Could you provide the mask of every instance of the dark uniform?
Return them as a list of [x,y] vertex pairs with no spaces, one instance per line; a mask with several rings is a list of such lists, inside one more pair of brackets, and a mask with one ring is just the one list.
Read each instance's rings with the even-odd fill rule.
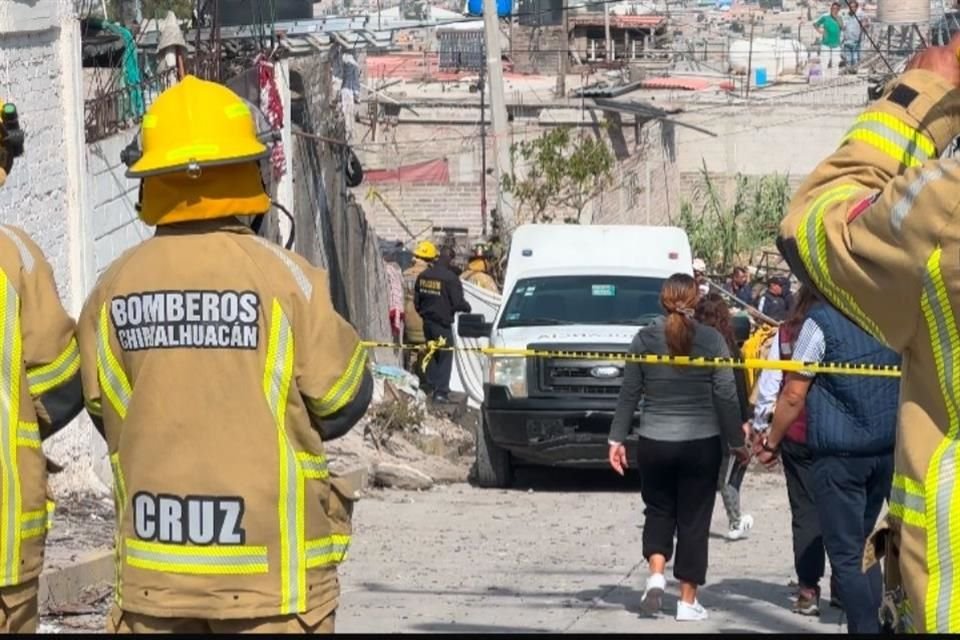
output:
[[[461,281],[449,265],[449,257],[443,256],[421,273],[416,282],[414,302],[416,310],[423,320],[425,337],[428,342],[443,337],[448,345],[453,345],[452,325],[456,312],[470,312],[471,308],[464,298]],[[449,391],[449,383],[454,355],[449,351],[440,351],[435,354],[427,372],[427,382],[436,398],[443,399]]]

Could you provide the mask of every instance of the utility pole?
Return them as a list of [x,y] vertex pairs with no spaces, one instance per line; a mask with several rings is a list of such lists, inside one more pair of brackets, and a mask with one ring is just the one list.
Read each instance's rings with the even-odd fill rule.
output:
[[[513,229],[513,211],[509,196],[502,187],[503,176],[510,172],[510,146],[507,113],[503,83],[500,38],[496,0],[483,0],[483,12],[485,36],[485,46],[487,73],[486,83],[490,91],[490,107],[496,157],[495,173],[497,198],[497,209],[506,228]],[[486,180],[486,174],[480,178]]]
[[562,100],[566,95],[566,78],[568,66],[569,52],[569,29],[567,0],[562,0],[562,32],[557,90],[558,95]]
[[755,14],[751,13],[751,18],[749,40],[750,38],[748,57],[748,62],[746,84],[746,93],[745,97],[749,99],[752,69],[752,56],[754,40],[754,33],[755,21],[754,16]]
[[478,86],[480,94],[480,121],[481,153],[481,200],[480,204],[481,208],[482,234],[485,240],[488,232],[488,213],[487,204],[486,181],[487,166],[486,159],[486,139],[485,106],[485,84],[484,79],[485,75],[483,66],[481,66],[479,73]]
[[610,25],[610,1],[605,1],[603,5],[604,9],[605,48],[605,56],[607,63],[615,61],[615,53],[612,48],[611,32]]

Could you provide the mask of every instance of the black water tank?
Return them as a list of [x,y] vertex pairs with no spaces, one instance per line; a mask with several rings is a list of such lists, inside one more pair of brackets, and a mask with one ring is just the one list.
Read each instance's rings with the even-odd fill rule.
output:
[[217,0],[219,7],[219,21],[222,26],[248,25],[262,23],[302,20],[308,20],[313,19],[313,0]]

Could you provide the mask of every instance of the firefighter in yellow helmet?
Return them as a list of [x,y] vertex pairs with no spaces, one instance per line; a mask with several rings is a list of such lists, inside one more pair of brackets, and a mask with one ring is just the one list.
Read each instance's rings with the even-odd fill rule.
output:
[[960,270],[960,227],[955,216],[960,189],[960,167],[955,158],[942,158],[960,132],[960,34],[946,46],[926,48],[908,63],[906,72],[889,82],[880,96],[854,122],[835,153],[821,163],[794,196],[781,227],[780,248],[795,272],[852,320],[903,355],[900,410],[888,520],[868,547],[868,560],[875,549],[886,556],[883,623],[894,630],[934,633],[960,633]]
[[332,632],[339,594],[337,567],[349,546],[351,496],[329,473],[324,443],[345,434],[365,412],[373,390],[365,352],[354,329],[333,310],[326,273],[253,233],[241,218],[263,216],[272,205],[261,181],[258,161],[269,153],[258,137],[250,108],[228,88],[190,76],[157,97],[142,121],[142,150],[127,148],[128,175],[142,180],[141,218],[157,228],[154,236],[127,252],[105,271],[85,304],[79,322],[84,395],[88,410],[107,442],[114,475],[117,526],[115,606],[107,625],[118,632]]
[[[0,398],[0,506],[0,633],[34,633],[38,624],[38,577],[43,566],[44,546],[52,508],[47,491],[47,462],[41,447],[42,441],[69,423],[83,408],[80,378],[80,355],[74,333],[75,325],[60,302],[51,267],[38,247],[21,229],[0,224]],[[14,105],[0,100],[0,187],[4,184],[16,157],[23,153],[23,136]]]
[[[429,239],[419,242],[413,253],[413,264],[403,272],[404,300],[404,340],[406,344],[418,345],[426,342],[423,320],[418,313],[414,304],[414,296],[416,280],[419,276],[439,255],[436,247]],[[414,351],[407,351],[405,357],[407,369],[421,375],[420,368],[415,365],[418,359],[418,353]]]
[[499,288],[496,282],[489,273],[490,269],[491,252],[488,246],[484,244],[478,244],[474,248],[466,269],[461,275],[461,279],[474,285],[479,287],[499,294]]

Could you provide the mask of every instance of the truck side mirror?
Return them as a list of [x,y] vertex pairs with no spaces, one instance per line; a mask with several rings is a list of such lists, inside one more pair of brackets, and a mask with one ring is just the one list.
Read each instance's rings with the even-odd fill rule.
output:
[[486,321],[485,317],[481,314],[463,314],[458,316],[458,336],[466,338],[489,338],[492,330],[492,323]]

